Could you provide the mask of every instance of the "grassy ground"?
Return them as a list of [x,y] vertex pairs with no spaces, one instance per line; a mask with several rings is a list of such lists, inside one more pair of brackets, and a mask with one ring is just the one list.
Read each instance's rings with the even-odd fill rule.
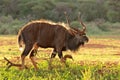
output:
[[59,60],[57,56],[55,59],[54,58],[51,65],[49,65],[49,60],[42,60],[42,58],[49,58],[51,53],[52,49],[44,49],[40,48],[37,55],[36,56],[36,60],[38,64],[39,68],[39,71],[35,72],[33,66],[31,63],[28,57],[26,59],[26,65],[30,68],[26,70],[20,70],[19,68],[15,67],[11,67],[10,69],[6,70],[7,65],[6,64],[7,62],[2,58],[6,57],[10,60],[15,63],[20,63],[20,57],[21,53],[18,48],[17,43],[17,36],[0,36],[0,80],[120,80],[120,37],[116,36],[111,36],[105,37],[107,36],[98,37],[100,36],[94,37],[90,37],[90,41],[84,46],[79,49],[78,51],[74,52],[69,51],[63,52],[65,56],[65,54],[70,54],[73,56],[74,60],[75,61],[69,60],[67,60],[66,66],[62,63]]

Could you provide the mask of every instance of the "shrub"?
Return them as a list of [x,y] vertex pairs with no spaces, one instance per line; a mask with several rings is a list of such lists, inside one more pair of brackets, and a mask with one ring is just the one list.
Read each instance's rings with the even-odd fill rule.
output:
[[0,18],[0,34],[17,34],[19,29],[23,24],[23,22],[16,19],[14,21],[13,18],[10,16],[3,16],[1,17]]
[[110,24],[106,23],[102,23],[104,24],[101,24],[97,27],[103,31],[110,31],[109,26],[110,28]]
[[1,16],[0,19],[0,23],[11,23],[13,20],[12,16],[8,15],[9,16]]
[[82,27],[78,21],[74,21],[70,23],[70,26],[73,27],[78,28]]
[[87,34],[90,35],[99,35],[103,34],[103,32],[100,28],[99,30],[98,26],[93,22],[89,23],[86,24],[87,28]]

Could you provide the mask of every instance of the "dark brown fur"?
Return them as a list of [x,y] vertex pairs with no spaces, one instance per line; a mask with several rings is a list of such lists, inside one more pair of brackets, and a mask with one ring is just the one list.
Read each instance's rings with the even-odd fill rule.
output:
[[[45,21],[34,21],[32,22],[31,22],[27,24],[19,31],[18,38],[18,42],[21,48],[22,44],[21,46],[22,41],[25,45],[25,48],[21,56],[22,58],[23,56],[22,61],[23,61],[22,63],[24,64],[24,60],[25,56],[27,56],[30,52],[30,58],[34,56],[34,51],[38,49],[32,47],[34,47],[34,46],[45,48],[54,48],[54,50],[51,56],[51,57],[55,57],[56,53],[58,53],[59,58],[62,58],[63,57],[62,52],[63,51],[69,50],[68,49],[72,51],[76,51],[80,46],[81,45],[83,45],[85,41],[88,41],[88,39],[85,34],[85,33],[81,31],[78,29],[74,28],[70,28],[68,29],[62,25],[61,25],[57,23],[53,23],[48,21],[49,22]],[[33,61],[33,65],[35,66],[34,63]]]

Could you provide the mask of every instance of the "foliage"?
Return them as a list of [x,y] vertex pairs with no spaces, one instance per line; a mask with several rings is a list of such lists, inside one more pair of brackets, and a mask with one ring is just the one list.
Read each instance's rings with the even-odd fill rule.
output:
[[80,80],[118,80],[119,78],[119,72],[120,70],[118,66],[109,68],[105,68],[103,67],[104,65],[101,66],[99,63],[97,66],[90,66],[90,68],[84,67],[86,66],[75,65],[71,66],[68,68],[60,69],[56,68],[52,70],[41,69],[37,72],[36,72],[32,69],[20,71],[21,70],[16,70],[13,68],[9,70],[5,71],[4,68],[1,68],[0,71],[0,79],[3,80],[17,80],[15,79],[22,80],[38,80],[36,79],[45,80],[53,80],[53,79],[57,80],[55,79],[60,80],[77,80],[75,79]]
[[16,19],[13,19],[9,14],[8,16],[4,16],[0,17],[0,34],[17,34],[20,28],[21,26],[22,28],[23,22]]
[[[34,20],[38,20],[43,18],[44,19],[51,20],[55,22],[66,22],[66,21],[65,17],[64,12],[67,12],[67,14],[71,23],[71,26],[81,27],[77,21],[78,21],[77,17],[79,12],[81,13],[81,17],[84,22],[95,22],[95,26],[94,24],[93,27],[96,26],[94,30],[90,31],[93,32],[89,34],[91,34],[95,33],[95,29],[101,29],[97,31],[101,31],[102,29],[102,32],[107,31],[109,31],[110,30],[106,28],[110,25],[105,23],[107,22],[118,23],[119,23],[120,19],[120,15],[119,17],[120,11],[120,4],[119,6],[120,0],[74,0],[76,1],[70,0],[0,0],[0,34],[16,34],[22,25],[30,21]],[[96,20],[104,20],[104,23],[99,24],[101,25],[96,24]],[[101,32],[97,32],[100,33],[102,33]]]
[[100,0],[90,0],[92,1],[87,0],[83,1],[84,0],[76,0],[73,4],[73,0],[55,0],[1,0],[0,3],[1,4],[0,7],[1,12],[0,15],[3,16],[11,15],[14,19],[23,19],[25,18],[29,20],[34,19],[38,19],[43,18],[58,21],[65,20],[64,17],[64,11],[65,11],[69,14],[67,15],[72,15],[70,16],[72,20],[72,21],[77,17],[76,12],[77,14],[79,10],[81,12],[84,19],[88,21],[91,21],[100,18],[102,18],[106,20],[116,22],[120,21],[119,15],[120,13],[119,6],[119,0],[104,0],[106,1]]
[[78,28],[82,28],[82,27],[78,21],[74,21],[70,23],[70,26],[73,27]]
[[118,0],[111,0],[107,1],[107,7],[108,5],[107,9],[108,7],[107,16],[108,20],[112,22],[116,22],[120,21],[120,15],[119,17],[120,13],[120,3],[119,5],[120,1]]
[[82,2],[82,5],[80,2],[79,6],[80,4],[80,10],[82,14],[84,20],[85,19],[87,21],[91,21],[97,19],[101,19],[101,18],[105,19],[106,15],[105,17],[106,11],[106,7],[105,9],[104,3],[99,3],[91,1],[87,2]]

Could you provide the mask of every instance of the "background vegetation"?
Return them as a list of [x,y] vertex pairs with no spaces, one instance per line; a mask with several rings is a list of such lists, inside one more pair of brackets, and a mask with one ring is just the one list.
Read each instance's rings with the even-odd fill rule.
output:
[[[77,15],[80,10],[82,16],[81,17],[84,22],[86,22],[86,24],[88,27],[88,32],[90,35],[97,34],[106,34],[106,32],[115,33],[115,34],[119,32],[118,30],[120,23],[120,0],[0,0],[0,34],[17,34],[18,30],[25,24],[30,21],[35,20],[41,19],[41,18],[54,21],[55,22],[66,22],[64,14],[64,11],[66,11],[70,19],[71,23],[72,26],[76,26],[80,27],[79,23],[77,19]],[[115,28],[117,31],[113,32]]]

